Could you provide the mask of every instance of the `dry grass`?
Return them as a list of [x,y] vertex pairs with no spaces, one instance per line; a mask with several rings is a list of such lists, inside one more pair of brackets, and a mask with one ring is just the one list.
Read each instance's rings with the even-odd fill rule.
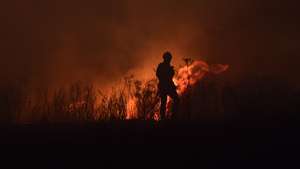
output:
[[151,119],[155,111],[158,111],[159,103],[159,99],[156,94],[157,90],[157,80],[151,80],[143,82],[134,78],[134,76],[126,76],[120,85],[112,88],[110,93],[105,93],[91,85],[80,82],[78,82],[67,87],[58,89],[51,93],[47,90],[37,92],[34,96],[24,92],[24,89],[16,87],[12,89],[13,93],[6,93],[6,95],[2,96],[3,101],[1,106],[5,108],[7,113],[12,117],[7,117],[6,121],[11,121],[11,119],[21,123],[44,122],[84,122],[104,120],[125,120],[127,117],[127,105],[130,99],[135,99],[136,115],[130,118],[147,119]]
[[[40,122],[44,123],[61,122],[85,122],[115,120],[123,120],[128,119],[128,113],[127,106],[129,101],[135,100],[135,114],[129,118],[144,120],[153,119],[155,112],[159,112],[159,98],[157,95],[157,81],[153,79],[143,82],[137,79],[133,76],[127,76],[122,81],[122,83],[112,89],[110,93],[105,93],[91,85],[80,82],[71,85],[65,88],[58,89],[53,92],[46,90],[36,91],[34,96],[24,85],[12,85],[0,88],[0,122],[33,123]],[[263,119],[299,119],[298,111],[299,99],[299,91],[295,90],[284,83],[279,83],[275,80],[272,81],[268,80],[247,79],[238,84],[225,84],[222,79],[212,77],[205,78],[198,84],[182,95],[180,99],[180,104],[179,119],[215,119],[219,117],[231,120],[248,119],[256,120]]]

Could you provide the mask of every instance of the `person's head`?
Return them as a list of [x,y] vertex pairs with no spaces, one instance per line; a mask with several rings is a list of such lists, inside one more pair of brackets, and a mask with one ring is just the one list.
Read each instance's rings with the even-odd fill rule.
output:
[[167,53],[166,51],[163,55],[163,58],[164,62],[169,63],[171,62],[172,58],[172,54],[171,53],[167,51]]

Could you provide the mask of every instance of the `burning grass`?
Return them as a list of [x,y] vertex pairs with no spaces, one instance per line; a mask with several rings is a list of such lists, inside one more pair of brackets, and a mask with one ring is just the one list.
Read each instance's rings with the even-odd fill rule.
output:
[[[159,114],[160,100],[157,94],[157,85],[158,81],[155,78],[144,81],[138,79],[131,75],[123,78],[121,83],[112,88],[110,92],[104,92],[93,86],[93,85],[80,82],[73,84],[68,87],[59,89],[52,93],[52,94],[46,90],[38,92],[34,97],[26,93],[26,90],[19,90],[11,97],[16,100],[10,101],[17,103],[13,107],[14,109],[6,110],[15,116],[11,118],[18,123],[49,122],[75,122],[88,121],[111,120],[141,119],[144,120],[159,120]],[[184,99],[187,92],[202,79],[205,75],[210,73],[214,74],[218,74],[226,70],[229,66],[225,65],[209,65],[203,61],[199,61],[191,62],[185,66],[178,69],[176,75],[173,79],[177,86],[177,91],[182,99]],[[171,100],[168,98],[168,107],[167,112],[170,116],[170,110]]]
[[151,119],[158,110],[159,108],[159,99],[157,96],[157,81],[154,79],[143,82],[134,78],[134,76],[128,76],[123,79],[121,84],[116,88],[112,88],[110,92],[105,93],[91,85],[80,82],[78,82],[66,88],[62,88],[57,90],[51,95],[46,91],[39,93],[34,97],[24,97],[16,107],[19,107],[18,110],[11,110],[15,112],[15,118],[18,123],[29,123],[42,121],[43,122],[78,122],[87,121],[110,120],[142,119]]

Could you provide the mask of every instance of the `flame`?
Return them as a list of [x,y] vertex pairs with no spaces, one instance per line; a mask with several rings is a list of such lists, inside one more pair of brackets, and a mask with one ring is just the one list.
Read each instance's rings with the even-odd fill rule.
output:
[[177,87],[177,91],[179,95],[182,95],[187,89],[189,87],[194,85],[202,79],[207,73],[218,74],[219,74],[225,71],[229,68],[229,65],[217,64],[209,65],[204,61],[200,60],[196,60],[198,61],[194,61],[192,64],[179,68],[177,75],[172,79]]
[[189,86],[194,84],[203,78],[204,75],[208,72],[209,72],[209,67],[207,63],[203,61],[198,60],[189,65],[179,68],[177,75],[178,76],[175,76],[173,80],[175,84],[177,87],[177,91],[179,95],[183,94]]
[[160,120],[160,117],[159,112],[155,112],[153,118],[153,120],[158,121]]
[[132,119],[137,118],[137,113],[136,104],[136,100],[134,98],[130,98],[127,103],[126,108],[126,119]]

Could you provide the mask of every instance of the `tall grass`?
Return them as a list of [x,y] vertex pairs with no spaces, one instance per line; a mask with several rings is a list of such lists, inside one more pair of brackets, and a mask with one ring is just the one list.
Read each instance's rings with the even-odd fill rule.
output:
[[21,88],[18,86],[11,86],[10,92],[1,92],[1,112],[7,113],[2,116],[3,121],[15,121],[21,123],[48,122],[84,122],[104,120],[123,120],[128,119],[127,105],[130,100],[134,100],[135,106],[135,115],[129,118],[144,119],[151,119],[155,111],[158,111],[159,103],[159,99],[157,96],[157,82],[155,79],[142,82],[133,76],[126,76],[118,86],[112,87],[110,92],[106,93],[90,84],[79,82],[73,84],[67,87],[58,89],[51,93],[47,90],[35,91],[35,94],[30,94],[25,92],[25,88]]
[[[53,92],[46,90],[37,91],[33,94],[23,85],[17,84],[0,88],[0,122],[33,123],[40,122],[44,123],[61,122],[86,122],[108,120],[114,120],[137,119],[146,120],[153,119],[156,112],[159,112],[160,101],[157,95],[157,80],[153,79],[146,81],[141,81],[132,76],[127,76],[116,86],[112,87],[111,91],[106,93],[92,85],[81,82],[75,83],[67,87],[58,89]],[[179,119],[218,119],[237,120],[244,119],[248,120],[269,119],[299,119],[298,110],[300,92],[291,88],[285,83],[276,79],[245,79],[239,83],[233,84],[225,82],[222,78],[211,76],[207,76],[180,97],[179,115]],[[129,117],[128,103],[133,100],[135,104],[133,115]]]

